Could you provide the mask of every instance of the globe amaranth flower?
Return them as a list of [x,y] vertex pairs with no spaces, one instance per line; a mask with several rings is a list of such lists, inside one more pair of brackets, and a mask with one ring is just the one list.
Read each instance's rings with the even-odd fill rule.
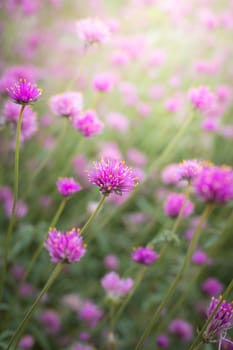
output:
[[81,189],[81,187],[79,183],[74,180],[74,178],[59,178],[57,182],[56,183],[58,190],[59,191],[61,195],[66,197],[71,195],[75,193],[80,191]]
[[192,214],[194,209],[193,203],[189,200],[186,200],[185,195],[177,193],[171,193],[168,197],[164,205],[164,210],[166,215],[172,218],[174,218],[178,217],[184,205],[183,213],[182,217],[184,218]]
[[150,247],[138,247],[140,248],[135,248],[132,253],[132,260],[138,263],[143,264],[149,266],[155,261],[159,258],[159,254],[156,252]]
[[209,89],[208,87],[204,86],[199,86],[201,87],[194,88],[189,91],[189,98],[194,107],[195,108],[203,112],[205,112],[209,110],[214,104],[216,100],[216,99],[214,95]]
[[[226,332],[231,328],[233,328],[233,302],[228,303],[227,301],[223,300],[222,296],[217,297],[219,298],[212,297],[207,311],[207,317],[210,318],[214,311],[215,313],[212,319],[209,323],[206,330],[203,335],[203,339],[205,342],[209,342],[222,341],[222,338],[225,338]],[[215,311],[218,306],[216,313]],[[220,306],[218,308],[219,302]]]
[[124,161],[120,161],[112,159],[104,160],[99,162],[95,162],[93,168],[88,171],[88,177],[90,182],[95,185],[99,187],[101,194],[108,195],[112,193],[116,193],[118,195],[132,191],[135,187],[138,179],[133,170],[127,166]]
[[98,134],[102,132],[103,127],[103,123],[98,119],[97,113],[93,110],[86,110],[80,117],[76,118],[73,119],[73,124],[74,128],[78,130],[84,137],[91,137]]
[[29,81],[23,78],[22,79],[18,79],[20,80],[16,82],[12,85],[5,88],[10,98],[16,103],[24,105],[31,104],[37,101],[41,95],[42,91],[41,89],[37,88],[37,86]]
[[25,335],[20,339],[19,344],[19,348],[26,350],[31,350],[29,349],[33,348],[35,341],[34,337],[30,335]]
[[134,283],[132,279],[130,278],[121,279],[117,273],[115,272],[108,272],[101,280],[101,284],[105,291],[107,295],[110,299],[116,300],[123,297],[129,293],[132,288]]
[[232,168],[226,166],[222,166],[206,165],[202,169],[194,184],[196,192],[204,201],[209,202],[221,204],[225,204],[229,202],[229,201],[233,199],[233,172]]
[[160,335],[156,338],[156,342],[160,348],[166,348],[168,347],[170,342],[169,343],[169,339],[167,335],[163,334]]
[[52,310],[48,309],[50,310],[46,310],[41,313],[39,318],[40,322],[46,330],[47,333],[50,334],[57,334],[60,330],[62,325],[60,316],[56,311]]
[[103,315],[103,311],[96,305],[90,300],[86,300],[81,307],[79,314],[80,319],[84,321],[91,327],[95,327],[96,325],[102,317]]
[[117,80],[117,78],[113,73],[103,72],[104,73],[100,73],[95,76],[92,82],[92,88],[100,92],[109,92],[114,86]]
[[202,167],[200,161],[196,160],[184,160],[179,166],[179,170],[181,179],[187,180],[190,181],[198,176],[201,171]]
[[222,292],[223,288],[223,286],[221,282],[217,279],[213,277],[210,277],[203,282],[201,286],[202,291],[208,295],[209,296],[215,296]]
[[169,332],[182,340],[182,341],[187,342],[191,340],[193,336],[193,329],[190,323],[185,320],[181,319],[175,319],[170,323],[169,328]]
[[90,45],[96,43],[102,43],[108,40],[110,36],[110,33],[109,26],[105,23],[99,19],[95,18],[87,18],[81,20],[77,22],[77,32],[80,39],[85,42],[86,45]]
[[68,92],[63,92],[65,93],[55,95],[50,98],[49,104],[52,111],[55,115],[67,117],[67,118],[72,117],[79,115],[82,110],[83,106],[83,98],[81,93],[70,91]]
[[86,253],[86,249],[83,243],[82,237],[80,235],[80,230],[75,228],[70,231],[64,233],[59,231],[52,227],[49,231],[47,240],[45,242],[45,246],[49,253],[52,262],[57,263],[62,262],[69,263],[73,263],[80,260],[82,256]]

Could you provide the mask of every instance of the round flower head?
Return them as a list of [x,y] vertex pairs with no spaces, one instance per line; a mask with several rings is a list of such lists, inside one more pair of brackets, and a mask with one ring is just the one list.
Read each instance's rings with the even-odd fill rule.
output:
[[118,195],[132,191],[135,187],[137,183],[137,178],[133,170],[127,166],[126,166],[124,161],[119,161],[111,159],[106,160],[102,160],[101,162],[95,162],[93,169],[89,170],[88,175],[89,181],[93,184],[99,187],[101,193],[105,195],[109,195],[111,193],[115,193]]
[[194,107],[195,108],[204,112],[208,111],[213,105],[215,102],[215,98],[214,94],[210,91],[208,87],[204,86],[199,86],[201,87],[194,88],[190,90],[189,94],[189,98]]
[[185,160],[187,161],[183,161],[180,165],[180,175],[181,179],[187,180],[190,181],[198,176],[198,175],[201,171],[202,166],[201,165],[199,161],[195,160]]
[[103,314],[102,310],[91,301],[90,300],[86,300],[81,307],[79,314],[79,317],[84,321],[91,327],[95,327],[96,325],[99,321],[102,318]]
[[194,209],[193,203],[189,200],[187,200],[185,201],[185,195],[176,193],[171,193],[168,197],[166,203],[165,201],[164,210],[166,215],[170,217],[175,218],[179,216],[179,214],[181,211],[184,204],[185,203],[185,206],[183,210],[183,215],[182,217],[184,218],[192,214]]
[[19,81],[8,87],[6,87],[6,90],[10,98],[16,103],[24,105],[31,104],[37,101],[41,95],[42,92],[41,89],[38,89],[37,86],[33,84],[29,81],[25,79],[19,79]]
[[228,167],[224,167],[209,165],[203,167],[200,173],[195,182],[195,188],[196,192],[204,201],[209,202],[221,204],[225,204],[229,202],[229,201],[233,199],[233,172],[232,168]]
[[163,348],[167,348],[169,345],[169,339],[166,335],[162,334],[158,336],[156,340],[157,343],[159,347]]
[[217,297],[219,298],[212,297],[207,311],[207,316],[209,319],[217,307],[220,302],[220,306],[207,327],[207,328],[204,334],[204,339],[207,343],[208,342],[219,340],[223,337],[230,328],[233,328],[233,302],[228,303],[224,300],[223,300],[222,296]]
[[128,294],[132,288],[134,283],[132,279],[130,278],[121,279],[117,273],[115,272],[108,272],[101,280],[101,284],[105,291],[108,297],[112,299],[118,299]]
[[148,266],[150,265],[159,258],[159,256],[152,248],[148,247],[139,247],[134,250],[132,254],[132,260],[138,263],[140,263]]
[[22,349],[27,350],[31,349],[34,345],[35,341],[34,337],[30,335],[25,335],[20,339],[19,343],[19,347]]
[[191,340],[193,336],[193,330],[191,324],[186,321],[182,319],[176,319],[172,321],[169,326],[169,331],[174,335],[180,338],[182,341],[187,342]]
[[77,92],[74,92],[70,91],[72,92],[67,92],[53,96],[51,98],[49,103],[52,111],[55,115],[67,117],[73,117],[79,115],[83,107],[83,99],[81,94]]
[[223,290],[223,286],[221,282],[215,278],[211,277],[207,279],[202,283],[201,288],[203,292],[210,296],[214,296],[219,294]]
[[72,178],[59,178],[59,179],[56,183],[58,190],[62,196],[69,196],[81,190],[81,186]]
[[93,89],[94,89],[100,92],[106,92],[110,91],[113,87],[116,81],[116,76],[114,76],[114,74],[105,72],[107,73],[100,73],[94,77],[92,84]]
[[60,331],[61,327],[61,320],[59,315],[56,311],[52,310],[45,310],[47,311],[43,311],[40,315],[40,320],[41,324],[45,327],[47,333],[50,334],[56,334]]
[[102,132],[103,127],[103,123],[99,120],[95,111],[91,110],[88,110],[84,112],[84,113],[81,117],[75,118],[74,117],[73,123],[74,127],[85,137],[91,137],[98,134]]
[[161,176],[163,183],[167,185],[178,185],[178,184],[180,180],[180,170],[178,164],[171,164],[167,166],[163,169]]
[[78,22],[77,23],[77,32],[80,39],[86,43],[84,44],[90,45],[96,43],[100,43],[104,42],[109,39],[110,35],[110,31],[108,25],[106,24],[102,21],[98,19],[94,18],[86,18],[88,19],[83,19]]
[[47,240],[45,242],[45,246],[49,253],[52,262],[56,263],[63,262],[69,263],[73,263],[80,260],[82,256],[86,253],[86,249],[83,243],[80,233],[79,229],[74,228],[70,231],[64,233],[59,231],[52,227],[49,231]]

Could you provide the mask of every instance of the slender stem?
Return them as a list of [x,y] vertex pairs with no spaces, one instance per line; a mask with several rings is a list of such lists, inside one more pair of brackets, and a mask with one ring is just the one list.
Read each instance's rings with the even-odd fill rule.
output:
[[19,182],[19,162],[20,144],[20,140],[21,128],[23,113],[26,106],[27,105],[22,105],[20,110],[18,119],[17,123],[16,138],[15,157],[14,168],[14,193],[13,204],[10,222],[9,223],[8,229],[4,239],[4,254],[3,259],[4,257],[2,276],[0,284],[0,302],[2,297],[2,296],[6,277],[9,251],[9,247],[13,230],[15,222],[15,213],[18,196]]
[[222,303],[222,300],[226,299],[233,288],[233,279],[232,279],[226,290],[223,294],[222,297],[214,310],[211,315],[206,321],[194,341],[191,345],[188,350],[194,350],[198,348],[202,341],[202,338],[205,331],[212,320],[217,312]]
[[99,211],[103,204],[106,198],[106,195],[102,195],[102,196],[95,210],[91,215],[83,227],[80,232],[80,234],[83,234],[86,230]]
[[[24,283],[27,278],[32,270],[35,264],[43,249],[44,245],[44,240],[43,240],[38,247],[33,256],[31,260],[28,268],[24,276],[22,283]],[[68,198],[66,197],[64,197],[59,206],[51,222],[50,227],[54,227],[58,221],[66,205]]]
[[190,244],[186,255],[182,265],[178,273],[168,289],[165,295],[153,316],[152,317],[150,321],[148,326],[145,330],[135,348],[135,350],[140,350],[138,349],[142,346],[145,339],[150,333],[154,325],[158,320],[160,316],[161,312],[167,304],[171,296],[173,295],[174,291],[183,275],[190,262],[195,249],[198,242],[202,227],[203,227],[203,223],[206,222],[206,221],[209,216],[212,209],[212,204],[208,204],[210,205],[207,205],[202,215],[199,223],[195,231]]
[[47,281],[44,287],[41,291],[23,319],[16,330],[9,343],[7,346],[6,350],[9,350],[15,342],[14,349],[18,348],[17,347],[17,345],[20,338],[24,330],[31,318],[34,311],[35,310],[44,294],[48,291],[51,286],[61,271],[64,263],[60,263],[55,266],[55,267]]

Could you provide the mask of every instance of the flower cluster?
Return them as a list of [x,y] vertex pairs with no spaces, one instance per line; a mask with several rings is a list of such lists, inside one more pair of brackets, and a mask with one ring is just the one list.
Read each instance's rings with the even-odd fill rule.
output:
[[171,193],[168,197],[164,205],[164,210],[166,215],[172,218],[174,218],[178,217],[183,207],[183,213],[182,217],[184,218],[192,214],[194,209],[193,203],[189,200],[186,200],[185,195],[177,193]]
[[96,43],[102,43],[109,39],[110,35],[110,31],[108,25],[99,19],[95,18],[85,18],[87,19],[83,19],[78,22],[77,23],[77,31],[79,38],[87,44],[90,45]]
[[74,178],[59,178],[57,182],[56,183],[58,190],[59,191],[61,195],[66,197],[71,195],[81,190],[81,187],[79,183],[74,180]]
[[98,134],[102,132],[103,127],[103,123],[98,119],[97,113],[93,110],[86,110],[80,117],[76,118],[74,118],[73,123],[74,127],[85,137],[91,137]]
[[100,162],[95,162],[93,169],[89,170],[88,175],[89,181],[93,184],[99,187],[101,194],[108,195],[112,193],[116,193],[118,195],[132,191],[135,187],[138,179],[135,174],[133,170],[127,166],[124,161],[119,161],[112,159],[104,160]]
[[37,88],[37,86],[29,81],[23,78],[21,79],[20,79],[12,85],[8,87],[6,87],[6,90],[10,98],[16,103],[24,105],[31,104],[37,101],[41,95],[42,91],[41,89]]
[[101,284],[105,291],[107,295],[110,299],[116,300],[123,297],[129,293],[132,288],[134,283],[132,279],[130,278],[121,279],[117,273],[115,272],[108,272],[101,280]]
[[81,94],[77,92],[70,91],[68,92],[63,92],[65,93],[55,95],[50,98],[49,104],[52,111],[55,115],[67,117],[67,118],[72,117],[79,115],[83,107],[83,98]]
[[159,258],[159,257],[158,253],[154,251],[151,247],[141,247],[134,249],[134,251],[132,253],[132,260],[138,263],[143,264],[149,266],[155,261]]
[[215,97],[213,93],[210,91],[208,87],[204,86],[199,86],[201,87],[194,88],[189,91],[189,98],[194,107],[195,108],[203,112],[205,112],[209,110],[213,105],[215,101]]
[[180,175],[181,179],[187,180],[190,181],[198,176],[201,171],[202,167],[200,161],[196,160],[184,160],[180,165]]
[[68,263],[73,263],[79,261],[81,257],[85,255],[86,249],[83,243],[82,237],[80,235],[80,230],[75,228],[70,231],[66,232],[61,232],[55,229],[56,228],[51,228],[49,231],[47,240],[45,242],[45,246],[49,253],[52,262],[55,263],[63,262]]

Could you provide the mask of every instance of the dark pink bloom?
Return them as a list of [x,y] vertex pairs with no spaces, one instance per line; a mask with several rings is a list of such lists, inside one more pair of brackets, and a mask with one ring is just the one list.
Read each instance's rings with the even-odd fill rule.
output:
[[201,171],[202,167],[200,161],[196,160],[185,160],[179,165],[180,175],[181,179],[187,180],[189,181],[197,177]]
[[221,204],[225,204],[233,199],[233,172],[232,168],[226,166],[222,166],[206,165],[202,169],[194,184],[196,192],[203,200],[207,202],[211,202]]
[[69,196],[75,193],[80,191],[81,189],[81,187],[79,183],[74,180],[74,178],[59,178],[57,182],[56,183],[58,190],[62,196]]
[[159,346],[159,347],[163,348],[167,348],[168,347],[170,342],[169,343],[169,339],[166,335],[162,334],[158,336],[156,340],[156,341]]
[[91,301],[89,300],[88,300],[84,302],[79,313],[80,318],[84,321],[91,327],[95,327],[96,325],[102,317],[103,315],[103,311]]
[[189,91],[189,98],[194,107],[195,108],[204,112],[208,111],[213,105],[214,104],[216,99],[213,93],[211,92],[210,91],[208,87],[204,86],[199,86],[201,87],[194,88]]
[[186,321],[182,319],[175,319],[170,323],[169,328],[170,333],[171,333],[182,340],[182,341],[187,342],[191,340],[193,336],[193,329],[191,325]]
[[119,258],[118,260],[117,256],[113,255],[107,255],[104,260],[104,264],[107,269],[113,270],[117,270],[119,266]]
[[193,255],[192,258],[192,262],[196,264],[196,265],[200,265],[207,264],[211,261],[210,260],[207,256],[205,252],[201,250],[196,250]]
[[69,92],[65,92],[51,97],[49,102],[51,110],[55,115],[67,117],[74,117],[79,115],[82,110],[83,106],[83,98],[81,93],[70,91]]
[[35,342],[35,340],[33,336],[29,335],[25,335],[20,339],[19,344],[19,346],[21,349],[28,350],[32,348]]
[[100,73],[95,76],[92,83],[92,87],[96,90],[100,92],[107,92],[111,90],[114,86],[116,82],[117,79],[115,75],[111,73],[107,73],[107,72],[105,73]]
[[214,296],[219,294],[223,290],[223,286],[221,282],[215,278],[211,278],[213,277],[206,279],[202,284],[201,288],[203,292],[210,296]]
[[37,88],[37,86],[33,84],[29,81],[25,79],[19,79],[19,81],[10,86],[7,87],[6,90],[10,98],[16,103],[24,105],[31,104],[37,101],[41,95],[42,91],[42,90]]
[[167,166],[163,169],[161,176],[163,183],[169,185],[177,185],[179,182],[181,178],[180,173],[179,165],[174,163]]
[[215,314],[213,318],[210,322],[204,334],[204,338],[206,342],[219,341],[221,341],[225,336],[227,331],[231,328],[233,328],[233,302],[228,303],[227,301],[223,300],[222,296],[218,297],[219,298],[212,297],[207,312],[207,317],[210,318],[212,314],[215,310],[220,301],[221,302],[220,306]]
[[143,264],[149,266],[155,261],[159,258],[159,254],[156,252],[150,247],[141,247],[134,249],[132,253],[132,260],[138,263]]
[[95,18],[87,18],[81,20],[77,22],[77,32],[80,39],[85,42],[86,45],[90,45],[94,43],[102,43],[108,40],[110,36],[110,33],[109,26],[105,23],[99,19]]
[[134,172],[131,168],[127,167],[124,161],[119,161],[111,159],[106,160],[102,160],[101,162],[95,162],[93,167],[88,173],[88,177],[90,182],[95,185],[99,187],[101,193],[105,195],[109,195],[111,193],[115,193],[119,195],[132,191],[135,187],[137,183],[137,178]]
[[60,262],[73,263],[79,261],[81,257],[85,255],[86,249],[83,243],[82,237],[80,236],[79,229],[74,228],[70,231],[64,232],[57,231],[55,228],[51,228],[49,231],[47,240],[45,242],[45,246],[49,253],[52,262],[56,263]]
[[181,211],[184,204],[185,202],[185,206],[183,211],[183,215],[182,217],[184,218],[192,214],[194,209],[193,203],[189,200],[186,200],[186,204],[185,201],[185,195],[177,193],[171,193],[168,197],[166,201],[164,206],[164,210],[166,215],[172,218],[175,218],[179,216],[179,214]]
[[60,331],[61,327],[61,321],[60,316],[56,311],[52,310],[47,310],[41,313],[39,318],[41,323],[44,327],[47,333],[50,334],[56,334]]
[[73,123],[74,127],[85,137],[91,137],[98,134],[102,132],[103,127],[103,123],[98,119],[97,113],[93,110],[88,110],[83,113],[83,115],[77,118],[74,118]]

